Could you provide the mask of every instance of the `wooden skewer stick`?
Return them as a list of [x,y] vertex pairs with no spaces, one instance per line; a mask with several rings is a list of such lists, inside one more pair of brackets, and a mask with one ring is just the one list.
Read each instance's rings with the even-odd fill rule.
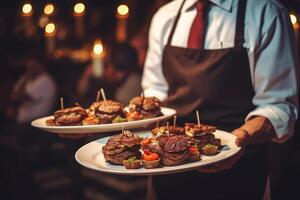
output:
[[99,90],[97,91],[96,102],[99,102],[100,98],[100,94],[101,94]]
[[159,118],[156,124],[156,128],[158,128],[160,123],[160,122]]
[[197,118],[198,126],[200,126],[200,122],[199,111],[197,109],[196,114]]
[[123,125],[122,127],[122,134],[123,136],[124,132],[125,127]]
[[169,135],[170,133],[169,126],[169,122],[167,122],[167,129]]
[[63,98],[60,98],[60,102],[61,110],[65,109],[64,108],[64,102]]
[[173,126],[176,127],[177,115],[174,115]]
[[102,97],[105,102],[106,102],[106,98],[105,93],[103,88],[101,88],[101,91],[100,89]]

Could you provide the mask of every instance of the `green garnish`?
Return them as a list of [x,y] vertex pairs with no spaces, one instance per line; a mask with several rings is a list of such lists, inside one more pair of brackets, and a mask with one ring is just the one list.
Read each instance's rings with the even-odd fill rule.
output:
[[131,158],[127,159],[128,162],[132,162],[136,160],[137,159],[136,156],[132,156],[134,157],[129,157]]
[[119,123],[126,122],[126,119],[122,117],[119,115],[111,122],[115,123]]

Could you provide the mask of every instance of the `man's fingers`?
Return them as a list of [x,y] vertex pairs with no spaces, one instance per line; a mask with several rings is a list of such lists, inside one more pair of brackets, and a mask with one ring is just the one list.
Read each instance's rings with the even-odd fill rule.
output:
[[250,136],[246,130],[244,129],[237,129],[232,132],[237,138],[235,141],[236,145],[239,146],[239,147],[248,145],[250,141],[248,140],[250,140]]

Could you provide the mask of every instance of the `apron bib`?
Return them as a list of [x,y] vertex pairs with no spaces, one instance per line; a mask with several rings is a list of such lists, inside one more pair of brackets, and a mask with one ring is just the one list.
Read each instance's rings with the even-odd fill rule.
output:
[[168,98],[165,102],[167,105],[177,110],[179,118],[183,121],[194,122],[196,109],[200,112],[202,122],[218,126],[219,129],[230,131],[242,125],[247,114],[255,108],[252,102],[254,91],[252,86],[247,49],[243,48],[245,5],[245,1],[242,1],[239,5],[236,27],[235,42],[235,46],[232,48],[211,50],[186,48],[171,46],[171,42],[180,17],[181,7],[170,33],[167,44],[163,52],[163,57],[162,62],[163,72],[169,86]]

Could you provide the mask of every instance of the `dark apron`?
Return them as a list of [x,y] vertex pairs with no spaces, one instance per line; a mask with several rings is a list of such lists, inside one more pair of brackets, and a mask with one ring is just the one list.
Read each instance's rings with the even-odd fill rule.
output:
[[[244,22],[246,6],[246,0],[240,0],[239,3],[236,26],[235,43],[234,48],[218,49],[214,50],[194,49],[171,46],[171,42],[180,16],[181,10],[186,0],[184,0],[180,8],[169,36],[167,44],[164,50],[162,62],[163,72],[169,87],[168,99],[164,102],[170,107],[175,108],[178,112],[178,119],[182,122],[196,122],[195,111],[198,110],[200,114],[201,122],[215,125],[220,129],[231,131],[241,126],[244,122],[245,118],[249,112],[255,108],[252,102],[254,91],[251,80],[249,61],[247,51],[243,46],[244,38]],[[267,173],[267,153],[265,145],[257,145],[251,148],[232,170],[211,175],[202,174],[197,171],[173,175],[157,176],[153,178],[154,186],[159,199],[165,198],[172,199],[191,197],[199,194],[199,198],[206,197],[210,199],[239,199],[247,199],[247,195],[252,195],[250,199],[258,199],[262,195]],[[250,169],[256,169],[255,173]],[[169,194],[175,194],[170,198]],[[235,192],[239,190],[242,192]]]

